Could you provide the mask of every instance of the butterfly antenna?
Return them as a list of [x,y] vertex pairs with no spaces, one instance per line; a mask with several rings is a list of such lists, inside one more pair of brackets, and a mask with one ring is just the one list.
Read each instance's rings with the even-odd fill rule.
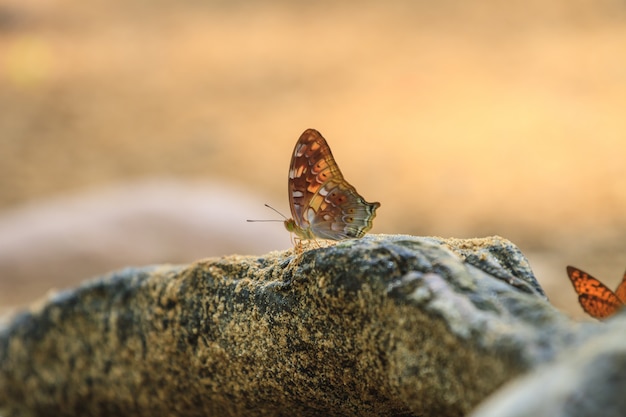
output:
[[265,207],[269,208],[280,215],[282,217],[286,220],[287,220],[287,217],[280,212],[278,210],[267,204],[263,204],[265,205]]
[[[252,220],[248,219],[247,222],[281,222],[284,220]],[[286,220],[287,220],[287,217],[285,216],[280,212],[274,208],[267,204],[263,204],[268,208],[269,208],[277,213],[281,216]]]

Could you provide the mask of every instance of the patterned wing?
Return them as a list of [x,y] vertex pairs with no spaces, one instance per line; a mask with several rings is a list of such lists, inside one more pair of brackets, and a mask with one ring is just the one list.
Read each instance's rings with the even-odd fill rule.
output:
[[363,236],[371,229],[376,209],[381,205],[377,202],[369,203],[364,200],[348,182],[331,180],[322,186],[318,194],[311,202],[317,206],[317,199],[319,199],[319,208],[315,215],[309,219],[314,234],[324,239],[334,239],[359,238]]
[[362,237],[372,226],[372,221],[375,216],[375,210],[381,205],[377,203],[368,203],[357,193],[356,189],[345,180],[334,159],[331,151],[326,141],[319,132],[313,129],[308,129],[300,137],[295,147],[290,165],[288,187],[290,207],[293,218],[286,223],[288,229],[295,232],[301,239],[312,239],[316,237],[337,240],[355,237]]
[[608,317],[614,314],[623,304],[616,294],[598,280],[581,270],[571,266],[567,266],[567,273],[579,297],[579,301],[584,311],[596,319],[600,319]]
[[615,293],[622,303],[626,304],[626,272],[625,272],[622,280],[618,286],[615,292]]

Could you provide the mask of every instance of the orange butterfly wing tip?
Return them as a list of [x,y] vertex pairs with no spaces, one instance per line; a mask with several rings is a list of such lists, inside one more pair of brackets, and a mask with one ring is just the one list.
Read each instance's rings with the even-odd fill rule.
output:
[[567,266],[567,273],[578,295],[579,302],[584,311],[591,316],[597,319],[605,318],[615,313],[624,303],[620,300],[616,294],[598,280],[580,269],[571,266]]
[[622,302],[622,303],[626,304],[626,272],[625,272],[622,280],[618,286],[615,292],[617,296]]

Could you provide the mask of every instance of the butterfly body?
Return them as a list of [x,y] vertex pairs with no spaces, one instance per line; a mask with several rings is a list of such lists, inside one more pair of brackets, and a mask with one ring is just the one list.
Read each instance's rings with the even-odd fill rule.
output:
[[597,319],[602,319],[610,316],[614,314],[626,304],[626,272],[615,293],[601,282],[592,276],[581,270],[571,266],[567,266],[567,273],[578,295],[579,302],[584,311],[591,316]]
[[292,218],[285,221],[285,226],[287,230],[296,234],[300,239],[307,240],[318,238],[336,240],[361,237],[371,229],[376,210],[381,204],[377,202],[369,203],[360,196],[354,187],[345,180],[326,141],[319,132],[313,129],[307,129],[300,137],[293,151],[289,172],[288,187],[290,207]]

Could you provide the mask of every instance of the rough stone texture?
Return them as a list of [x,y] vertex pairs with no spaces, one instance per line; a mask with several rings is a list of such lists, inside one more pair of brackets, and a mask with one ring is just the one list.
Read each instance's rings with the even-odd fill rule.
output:
[[560,351],[582,344],[588,336],[547,302],[524,257],[514,245],[499,237],[465,240],[380,235],[340,242],[324,248],[312,243],[303,251],[274,252],[260,258],[237,256],[203,260],[187,266],[163,266],[125,270],[56,295],[16,317],[0,331],[0,416],[54,416],[280,416],[284,415],[375,416],[463,416],[505,382],[555,358]]

